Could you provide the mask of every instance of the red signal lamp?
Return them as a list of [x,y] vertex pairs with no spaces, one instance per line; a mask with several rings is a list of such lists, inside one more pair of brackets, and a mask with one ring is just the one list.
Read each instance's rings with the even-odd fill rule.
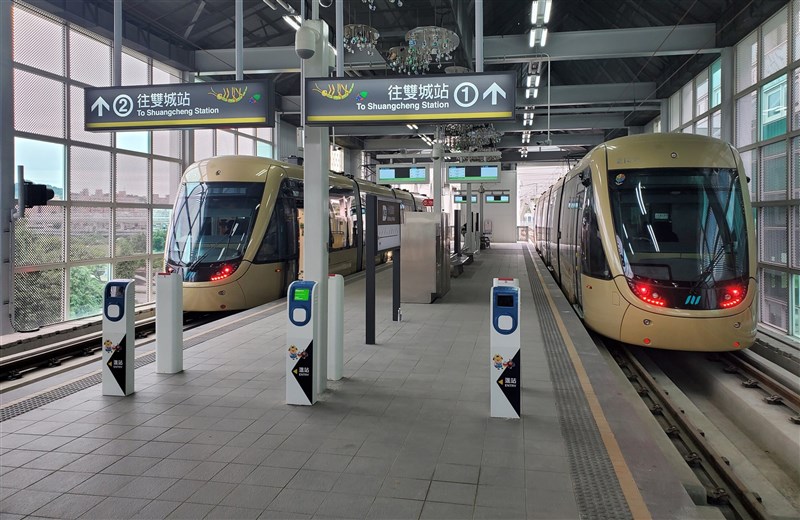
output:
[[743,301],[746,294],[746,290],[743,286],[733,285],[724,289],[719,304],[720,307],[725,309],[734,307],[738,305]]
[[218,281],[227,278],[232,275],[235,271],[237,267],[236,265],[224,264],[220,270],[210,277],[210,281]]
[[662,307],[666,305],[666,302],[658,291],[653,289],[652,287],[644,283],[639,282],[631,284],[634,293],[643,301],[649,304]]

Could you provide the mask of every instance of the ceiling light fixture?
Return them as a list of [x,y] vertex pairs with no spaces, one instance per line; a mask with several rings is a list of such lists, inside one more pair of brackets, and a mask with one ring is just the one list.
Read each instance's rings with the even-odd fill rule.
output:
[[294,15],[283,15],[283,20],[296,31],[299,30],[302,23],[300,16]]
[[529,41],[529,47],[531,47],[531,48],[535,46],[536,36],[536,27],[533,27],[530,32]]
[[531,13],[531,24],[535,24],[537,23],[538,15],[538,10],[539,6],[538,4],[538,0],[533,0],[532,4]]
[[544,27],[542,30],[540,41],[540,46],[543,47],[547,44],[546,43],[548,32],[548,28]]
[[376,29],[368,25],[362,24],[349,24],[344,27],[344,46],[347,51],[351,53],[366,50],[368,55],[373,55],[380,35]]
[[546,0],[545,5],[544,12],[543,21],[545,24],[549,22],[552,4],[552,0]]
[[442,63],[452,59],[452,54],[461,42],[458,35],[451,30],[435,26],[422,26],[408,31],[405,37],[408,46],[395,46],[390,49],[387,62],[390,68],[398,73],[419,74],[427,72],[432,64],[436,64],[441,69]]

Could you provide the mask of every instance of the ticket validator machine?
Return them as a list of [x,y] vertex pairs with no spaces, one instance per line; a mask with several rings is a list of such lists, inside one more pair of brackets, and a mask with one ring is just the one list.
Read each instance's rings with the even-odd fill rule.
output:
[[520,298],[519,289],[512,280],[495,279],[495,284],[491,290],[490,373],[490,417],[519,418],[521,409],[520,330]]
[[315,347],[314,342],[317,337],[317,319],[318,295],[316,289],[316,282],[303,280],[291,282],[288,293],[286,372],[286,404],[305,405],[311,405],[316,402],[319,389],[316,379],[320,369],[320,357]]
[[126,396],[134,393],[134,370],[135,326],[134,316],[135,298],[135,285],[134,280],[125,279],[110,281],[105,285],[102,326],[102,395],[117,396]]

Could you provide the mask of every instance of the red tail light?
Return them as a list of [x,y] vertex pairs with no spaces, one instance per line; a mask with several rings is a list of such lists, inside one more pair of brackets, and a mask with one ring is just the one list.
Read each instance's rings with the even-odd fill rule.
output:
[[232,275],[235,271],[237,267],[236,265],[225,264],[220,270],[210,277],[210,281],[218,281],[226,278]]
[[629,283],[634,293],[643,301],[649,304],[662,307],[666,305],[666,301],[662,297],[657,288],[653,288],[649,285],[644,283],[639,282],[637,283]]
[[723,289],[719,304],[720,308],[725,308],[725,309],[733,307],[741,303],[746,295],[746,288],[738,285],[732,285]]

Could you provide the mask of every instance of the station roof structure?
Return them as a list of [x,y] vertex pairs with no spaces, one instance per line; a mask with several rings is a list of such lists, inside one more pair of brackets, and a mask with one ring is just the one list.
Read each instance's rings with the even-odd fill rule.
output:
[[[663,101],[719,57],[720,50],[736,43],[786,4],[786,0],[665,0],[646,2],[635,0],[553,0],[546,47],[530,48],[531,2],[527,0],[484,0],[484,71],[513,71],[518,74],[517,121],[494,124],[495,129],[504,134],[497,144],[504,161],[519,161],[522,131],[531,130],[529,146],[535,150],[527,160],[560,160],[566,157],[580,157],[593,146],[609,138],[626,135],[630,127],[641,127],[659,115]],[[225,80],[234,78],[234,2],[230,0],[123,0],[124,45],[180,69],[211,80]],[[405,33],[418,26],[440,26],[455,32],[461,41],[450,62],[444,64],[474,70],[475,0],[350,0],[345,2],[345,24],[359,23],[374,27],[380,35],[375,53],[347,53],[344,73],[354,77],[398,75],[386,63],[390,47],[405,45]],[[301,0],[244,0],[244,78],[274,77],[279,109],[290,123],[300,125],[300,60],[293,50],[295,32],[283,17],[300,12]],[[421,125],[417,130],[401,126],[336,126],[337,143],[345,146],[383,152],[421,150],[429,147],[418,134],[433,134],[433,125]],[[109,0],[26,0],[29,4],[110,38],[113,31],[113,2]],[[548,115],[546,94],[530,100],[525,94],[525,76],[534,69],[550,80]],[[320,15],[334,32],[335,24],[335,0],[320,0]],[[523,127],[523,113],[527,110],[535,112],[533,126]],[[548,137],[552,146],[535,151],[538,144],[547,144]],[[429,73],[445,72],[433,65]],[[309,13],[312,0],[305,1]]]

